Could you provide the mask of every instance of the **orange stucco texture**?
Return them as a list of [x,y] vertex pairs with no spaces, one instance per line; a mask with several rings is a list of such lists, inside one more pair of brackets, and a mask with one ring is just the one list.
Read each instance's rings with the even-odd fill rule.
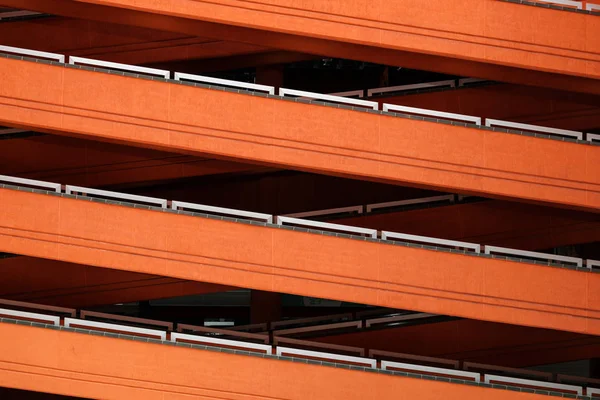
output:
[[595,334],[600,333],[600,275],[544,266],[326,236],[126,207],[6,189],[1,189],[0,197],[0,251],[90,265],[255,289],[280,292],[515,324]]
[[592,210],[600,209],[600,148],[591,146],[380,115],[238,94],[9,59],[0,58],[0,77],[6,77],[0,89],[0,122],[10,126],[24,126],[46,131],[78,135],[148,147],[195,154],[206,154],[329,174],[350,176],[354,178],[430,187],[445,190],[558,204]]
[[371,398],[396,399],[400,393],[407,398],[430,400],[451,398],[496,400],[510,398],[525,400],[541,398],[539,395],[420,379],[409,378],[263,358],[147,343],[3,323],[0,327],[0,386],[68,395],[107,399],[210,399],[237,400],[260,399],[317,399],[346,400]]

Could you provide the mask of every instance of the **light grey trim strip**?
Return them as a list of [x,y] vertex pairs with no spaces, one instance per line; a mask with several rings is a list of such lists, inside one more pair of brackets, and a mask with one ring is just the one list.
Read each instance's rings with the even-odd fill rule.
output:
[[80,193],[84,194],[88,194],[124,200],[128,200],[133,201],[146,203],[155,204],[163,208],[167,208],[167,200],[158,198],[136,195],[128,194],[117,192],[82,187],[70,185],[65,185],[66,194]]
[[287,95],[292,96],[304,97],[309,98],[327,101],[354,105],[368,107],[378,111],[378,102],[369,101],[337,96],[317,93],[283,88],[279,88],[279,96],[283,97]]
[[179,201],[172,201],[171,206],[173,210],[182,209],[190,209],[199,211],[203,211],[209,213],[231,215],[239,217],[257,219],[271,224],[273,220],[273,216],[269,214],[245,211],[234,209],[219,207],[190,203]]
[[350,363],[366,365],[372,368],[376,369],[376,360],[368,358],[342,355],[337,354],[313,351],[293,348],[278,346],[276,348],[276,355],[280,356],[284,356],[284,354],[290,354],[302,356],[307,357],[323,359],[328,359],[340,361],[344,361]]
[[78,64],[90,65],[102,67],[109,69],[113,69],[122,70],[152,75],[157,75],[169,80],[170,72],[166,70],[157,69],[126,64],[105,61],[99,60],[80,57],[70,56],[69,59],[69,64],[75,65]]
[[591,11],[600,10],[600,5],[598,4],[593,4],[587,3],[586,5],[586,9],[587,11]]
[[166,340],[166,332],[158,330],[150,329],[110,323],[106,323],[88,320],[69,318],[64,318],[64,327],[70,327],[73,325],[78,326],[82,326],[90,328],[96,328],[100,330],[109,330],[123,332],[127,332],[135,334],[158,337],[162,340]]
[[435,238],[430,237],[406,234],[392,232],[386,231],[382,231],[381,236],[382,240],[388,240],[388,238],[404,240],[405,241],[417,242],[434,244],[446,247],[455,247],[468,249],[472,250],[476,253],[480,253],[481,249],[481,245],[473,243],[467,242],[458,241]]
[[445,112],[436,111],[432,110],[419,108],[403,106],[384,103],[383,106],[383,112],[394,111],[398,111],[402,113],[415,114],[420,115],[424,115],[444,119],[463,121],[477,125],[481,125],[481,118],[479,117],[471,116],[460,114]]
[[574,137],[579,140],[583,140],[583,133],[581,132],[561,129],[547,127],[528,124],[518,123],[501,120],[486,118],[485,121],[485,126],[490,127],[496,126],[526,131],[546,133],[564,136]]
[[341,208],[329,209],[314,211],[296,213],[292,214],[287,214],[283,217],[299,218],[312,217],[316,216],[333,215],[337,214],[346,213],[356,212],[359,214],[363,214],[363,206],[353,206],[349,207],[345,207]]
[[4,315],[11,316],[19,318],[39,320],[48,322],[56,326],[60,325],[60,316],[52,316],[44,314],[35,313],[8,309],[0,308],[0,315]]
[[47,189],[52,189],[59,194],[61,191],[61,184],[43,181],[14,177],[4,175],[0,175],[0,181],[21,184],[25,185],[34,186]]
[[272,346],[269,345],[238,341],[205,336],[193,335],[175,332],[172,332],[170,337],[171,342],[177,342],[178,339],[203,343],[210,345],[215,345],[223,347],[229,347],[244,348],[254,350],[259,350],[263,351],[267,354],[272,354]]
[[495,246],[485,245],[485,254],[497,253],[520,256],[534,258],[549,260],[559,261],[576,264],[578,267],[582,267],[583,260],[580,258],[564,256],[529,251],[519,250]]
[[12,300],[0,299],[0,305],[4,305],[31,309],[36,310],[42,310],[56,312],[70,315],[71,317],[75,317],[76,313],[76,309],[54,306],[46,305],[24,302]]
[[445,81],[440,81],[425,83],[396,86],[369,89],[367,92],[367,97],[371,97],[375,94],[379,94],[393,92],[407,91],[412,90],[425,89],[437,87],[455,87],[455,80],[443,80]]
[[394,361],[385,361],[381,360],[381,370],[388,370],[389,367],[400,369],[408,371],[418,371],[422,373],[436,375],[441,375],[454,376],[462,378],[467,378],[468,380],[472,380],[479,383],[480,381],[480,373],[469,372],[460,370],[449,369],[436,367],[425,366],[413,364],[393,362]]
[[148,325],[152,325],[166,329],[173,330],[173,323],[157,320],[153,320],[134,317],[123,316],[121,315],[109,314],[97,312],[82,310],[80,314],[81,319],[86,319],[86,317],[91,317],[122,321],[143,324]]
[[6,46],[0,45],[0,52],[5,52],[15,54],[19,54],[23,55],[48,59],[55,60],[61,63],[65,63],[65,56],[60,54],[40,51],[25,49],[16,47]]
[[563,391],[570,391],[575,392],[579,395],[582,395],[582,387],[578,386],[562,384],[550,382],[518,378],[509,377],[497,375],[484,374],[484,383],[489,384],[493,381],[498,382],[504,384],[512,384],[525,386],[529,386],[553,389],[557,389]]
[[377,230],[373,229],[354,227],[345,225],[328,223],[303,219],[294,218],[281,216],[277,216],[276,220],[277,225],[281,225],[286,224],[296,225],[307,226],[340,231],[369,235],[373,238],[377,238]]
[[371,212],[376,209],[395,207],[417,204],[422,204],[434,202],[447,201],[454,202],[454,195],[445,195],[443,196],[436,196],[424,198],[403,200],[399,201],[388,202],[372,204],[367,205],[366,210],[367,213]]
[[275,93],[275,88],[271,86],[249,83],[223,79],[191,74],[175,72],[174,75],[174,80],[187,80],[206,83],[223,86],[227,86],[253,90],[263,91],[267,92],[272,95],[276,94]]

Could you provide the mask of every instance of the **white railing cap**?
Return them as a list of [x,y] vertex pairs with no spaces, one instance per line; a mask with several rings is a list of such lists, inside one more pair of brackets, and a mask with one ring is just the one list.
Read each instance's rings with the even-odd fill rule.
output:
[[377,102],[357,99],[345,97],[302,91],[292,89],[280,88],[279,91],[279,96],[283,96],[287,95],[303,97],[327,101],[361,106],[371,108],[374,110],[378,110],[379,103]]
[[174,80],[180,81],[181,80],[188,80],[208,83],[220,86],[228,86],[241,88],[246,89],[262,91],[268,92],[269,94],[274,95],[275,93],[275,88],[272,86],[243,82],[224,79],[198,75],[189,74],[185,73],[175,72],[174,75]]
[[469,122],[470,123],[474,123],[476,125],[481,125],[481,117],[478,117],[466,115],[432,110],[398,105],[385,103],[383,105],[383,112],[398,111],[410,114],[414,114],[428,116],[437,118],[442,119],[446,119]]
[[282,225],[285,223],[308,226],[325,229],[335,230],[369,235],[373,238],[377,238],[377,230],[373,229],[356,227],[347,225],[335,224],[317,221],[281,216],[277,216],[277,224]]
[[32,50],[9,46],[0,45],[0,52],[5,52],[15,54],[19,54],[27,56],[43,58],[55,60],[61,63],[65,63],[65,56],[61,54]]
[[144,74],[157,75],[162,77],[168,79],[170,75],[170,71],[159,69],[144,67],[139,66],[106,61],[87,58],[81,57],[69,56],[69,64],[75,65],[76,63],[81,64],[92,65],[102,67],[109,69],[115,69],[136,72]]
[[65,190],[66,194],[72,194],[73,192],[80,193],[90,194],[99,196],[119,199],[124,200],[128,200],[145,203],[156,204],[163,208],[167,208],[167,200],[163,199],[145,196],[128,194],[119,192],[109,191],[77,186],[71,185],[66,185]]

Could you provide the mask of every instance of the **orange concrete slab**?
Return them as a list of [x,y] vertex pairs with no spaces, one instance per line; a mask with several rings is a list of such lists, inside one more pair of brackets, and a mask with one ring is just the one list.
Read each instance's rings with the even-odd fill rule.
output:
[[542,395],[515,392],[453,383],[403,377],[317,365],[171,346],[4,323],[0,325],[0,386],[74,396],[108,399],[207,399],[237,400],[260,399],[320,399],[361,400],[367,398],[396,399],[401,392],[410,398],[420,398],[425,400],[444,399],[478,399],[484,397],[491,400],[511,398],[526,400],[540,399]]
[[600,215],[595,213],[586,213],[578,211],[539,206],[528,204],[493,200],[413,210],[375,214],[338,219],[332,222],[381,230],[396,231],[419,235],[466,241],[525,250],[541,250],[570,245],[600,241]]
[[310,337],[311,340],[370,349],[374,349],[408,354],[412,354],[511,367],[525,367],[573,361],[597,357],[600,353],[600,337],[561,331],[535,328],[464,319],[450,321],[352,333],[325,336],[320,338]]
[[418,69],[426,69],[463,76],[471,76],[539,86],[559,87],[567,90],[600,93],[600,84],[597,80],[600,74],[600,24],[594,16],[488,0],[467,5],[461,0],[435,0],[424,3],[420,0],[409,0],[392,4],[385,1],[358,0],[351,3],[325,4],[319,1],[275,0],[261,3],[232,0],[217,3],[202,1],[182,1],[175,4],[145,0],[136,2],[99,0],[77,2],[65,0],[5,0],[6,4],[68,16],[123,23],[253,44],[333,57],[348,58]]
[[178,154],[136,147],[50,135],[45,135],[2,141],[0,148],[0,174],[93,187],[132,184],[149,184],[168,180],[220,174],[265,171],[264,167],[209,158]]
[[457,254],[293,231],[140,209],[7,189],[1,189],[0,197],[0,251],[96,266],[212,283],[404,309],[499,322],[593,334],[600,334],[600,275],[553,267]]
[[0,89],[0,121],[7,125],[85,137],[190,154],[212,154],[219,157],[341,176],[493,197],[514,198],[597,211],[600,207],[600,170],[594,167],[600,163],[600,148],[591,146],[381,115],[233,93],[9,59],[0,58],[0,77],[7,77]]
[[39,19],[16,21],[0,24],[0,35],[3,39],[2,44],[12,46],[93,58],[109,61],[130,64],[162,63],[177,60],[183,60],[222,57],[244,54],[255,54],[267,52],[268,48],[245,43],[230,42],[208,38],[204,38],[140,27],[135,27],[107,22],[98,22],[71,18],[51,17]]
[[577,131],[587,131],[600,127],[600,98],[596,97],[540,88],[506,84],[493,84],[485,86],[443,91],[376,98],[381,102],[469,115],[478,115],[491,118]]
[[90,307],[151,300],[234,290],[232,287],[139,273],[94,267],[52,260],[19,256],[15,257],[0,259],[0,269],[2,276],[0,283],[0,298],[44,304],[76,308]]

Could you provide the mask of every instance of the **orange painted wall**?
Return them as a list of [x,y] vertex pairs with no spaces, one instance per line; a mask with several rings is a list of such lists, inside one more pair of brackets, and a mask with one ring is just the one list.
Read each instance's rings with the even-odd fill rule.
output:
[[200,282],[186,281],[167,277],[129,272],[120,270],[100,268],[45,259],[26,257],[0,258],[0,269],[2,276],[0,283],[0,298],[78,308],[166,298],[172,297],[235,290],[231,287]]
[[594,334],[600,333],[600,275],[525,263],[520,263],[305,233],[104,204],[6,189],[1,189],[0,197],[0,251],[103,267],[248,288],[301,295],[522,325]]
[[319,399],[346,400],[371,398],[397,399],[400,392],[405,398],[435,399],[485,399],[496,400],[509,398],[538,399],[540,395],[380,374],[292,362],[140,342],[9,324],[0,324],[0,386],[103,399],[207,399],[239,400],[256,399]]
[[0,62],[0,77],[10,77],[0,88],[0,121],[11,126],[26,126],[36,129],[196,154],[210,153],[218,156],[356,178],[430,187],[445,190],[552,203],[594,210],[600,209],[600,168],[600,149],[596,147],[406,119],[270,99],[118,76],[2,58]]

